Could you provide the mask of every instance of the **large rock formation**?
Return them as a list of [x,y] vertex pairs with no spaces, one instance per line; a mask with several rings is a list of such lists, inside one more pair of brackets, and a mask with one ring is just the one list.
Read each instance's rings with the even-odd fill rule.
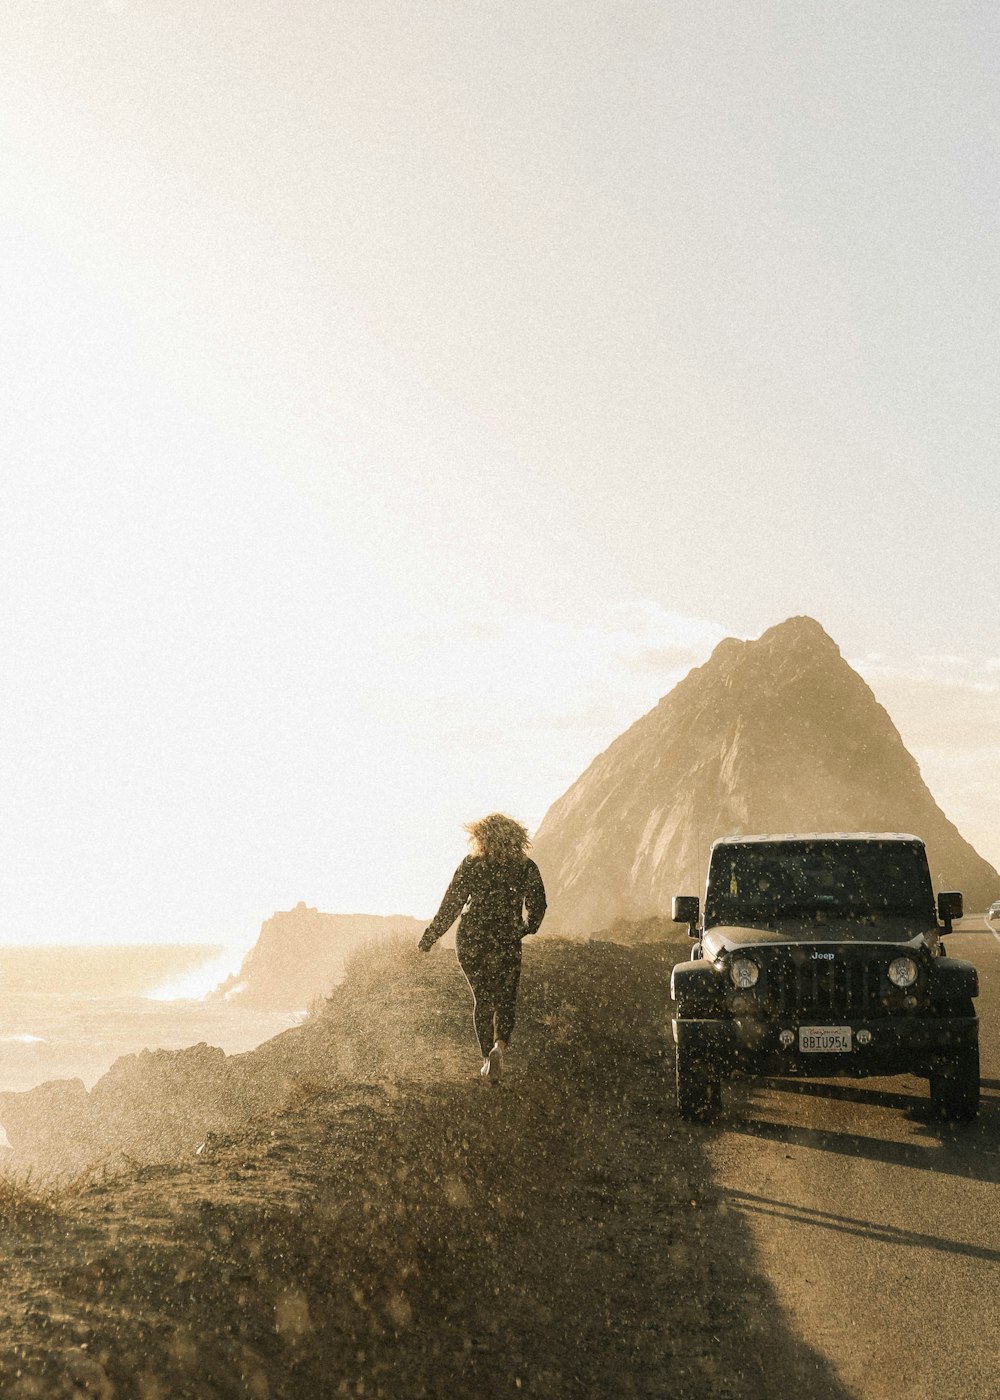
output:
[[926,841],[935,886],[963,890],[968,908],[985,908],[1000,892],[1000,876],[962,837],[935,802],[890,718],[820,625],[809,617],[793,617],[750,642],[727,639],[649,712],[622,734],[550,808],[538,830],[534,850],[551,900],[544,931],[584,933],[626,919],[669,913],[670,895],[701,890],[711,840],[723,835],[790,831],[891,830],[912,832]]
[[230,1002],[259,1009],[305,1009],[317,998],[326,994],[342,979],[347,958],[359,947],[401,937],[416,942],[426,925],[408,916],[343,915],[322,913],[300,902],[293,910],[276,913],[262,924],[257,942],[245,958],[239,972],[225,981],[213,995]]

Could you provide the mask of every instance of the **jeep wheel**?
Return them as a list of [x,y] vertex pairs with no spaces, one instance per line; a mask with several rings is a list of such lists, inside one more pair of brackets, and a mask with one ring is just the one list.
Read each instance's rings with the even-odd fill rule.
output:
[[688,1120],[704,1120],[710,1117],[719,1106],[721,1098],[721,1088],[718,1076],[712,1073],[704,1064],[693,1059],[690,1054],[678,1046],[675,1059],[677,1105],[680,1116]]
[[980,1070],[978,1045],[958,1051],[930,1072],[931,1103],[938,1117],[954,1121],[972,1121],[978,1114],[980,1094]]

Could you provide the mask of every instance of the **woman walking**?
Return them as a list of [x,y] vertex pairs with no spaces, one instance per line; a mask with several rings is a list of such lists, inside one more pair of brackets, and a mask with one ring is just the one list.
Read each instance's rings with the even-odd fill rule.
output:
[[509,816],[496,812],[466,826],[473,852],[460,863],[435,916],[417,945],[426,954],[461,914],[456,943],[458,960],[473,993],[475,1031],[483,1057],[481,1076],[495,1081],[503,1074],[504,1054],[513,1029],[521,964],[521,939],[537,932],[546,908],[546,897],[538,866],[526,855],[530,844],[526,828]]

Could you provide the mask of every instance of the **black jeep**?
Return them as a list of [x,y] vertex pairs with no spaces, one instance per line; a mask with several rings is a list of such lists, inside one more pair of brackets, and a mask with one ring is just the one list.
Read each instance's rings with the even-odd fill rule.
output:
[[929,1078],[931,1101],[939,1117],[971,1121],[979,1107],[978,1023],[972,999],[979,993],[976,969],[970,962],[946,956],[942,938],[962,914],[962,894],[939,892],[936,905],[923,842],[912,835],[849,833],[777,835],[719,839],[712,845],[702,920],[697,896],[674,897],[672,915],[697,940],[691,961],[675,965],[671,981],[678,1109],[684,1118],[708,1117],[719,1103],[721,1081],[735,1074],[778,1076],[854,1077],[914,1074]]

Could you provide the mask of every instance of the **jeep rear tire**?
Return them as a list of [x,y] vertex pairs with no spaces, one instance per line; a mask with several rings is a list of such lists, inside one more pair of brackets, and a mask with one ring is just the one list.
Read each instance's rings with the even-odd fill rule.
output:
[[978,1114],[980,1094],[980,1070],[978,1045],[955,1052],[930,1072],[930,1090],[931,1100],[936,1116],[947,1120],[968,1122],[974,1120]]
[[683,1119],[704,1121],[712,1116],[719,1106],[721,1098],[721,1088],[719,1078],[705,1064],[694,1059],[689,1052],[678,1046],[676,1050],[675,1063],[677,1108],[680,1115]]

